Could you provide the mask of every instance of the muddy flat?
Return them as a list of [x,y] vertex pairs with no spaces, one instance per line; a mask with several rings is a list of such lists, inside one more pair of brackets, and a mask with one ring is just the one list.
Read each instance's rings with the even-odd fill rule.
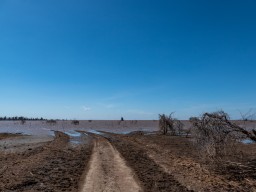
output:
[[22,150],[14,150],[11,152],[5,151],[0,154],[0,191],[6,192],[37,191],[78,191],[79,183],[81,176],[85,170],[90,157],[92,146],[90,143],[90,138],[84,138],[84,142],[75,146],[70,142],[70,137],[64,133],[56,132],[54,140],[42,143],[34,147],[29,146],[25,143]]
[[225,161],[213,168],[209,162],[203,160],[198,154],[196,149],[193,145],[191,138],[166,136],[154,134],[150,135],[137,134],[131,135],[125,135],[111,134],[110,138],[120,152],[130,164],[136,172],[144,186],[145,191],[183,191],[187,190],[198,191],[235,191],[252,192],[256,191],[256,144],[248,145],[241,144],[237,146],[237,150],[239,150],[241,154],[230,156],[229,161]]
[[161,192],[206,191],[233,191],[252,192],[256,191],[256,144],[238,144],[239,156],[231,156],[229,161],[223,162],[219,169],[214,169],[206,162],[204,162],[193,145],[191,138],[170,136],[166,136],[153,132],[150,134],[140,131],[129,134],[117,134],[105,132],[92,131],[91,133],[69,131],[71,132],[60,132],[56,131],[53,137],[12,135],[4,134],[0,142],[0,192],[35,192],[39,191],[52,192],[59,192],[63,191],[78,192],[90,191],[94,192],[103,191],[123,192],[130,191]]

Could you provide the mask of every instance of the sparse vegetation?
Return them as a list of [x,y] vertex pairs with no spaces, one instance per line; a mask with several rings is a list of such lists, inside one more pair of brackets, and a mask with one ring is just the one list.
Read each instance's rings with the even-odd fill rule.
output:
[[3,116],[5,117],[0,117],[0,121],[20,121],[24,120],[29,121],[38,121],[47,120],[43,118],[42,117],[40,118],[29,118],[21,116],[19,117],[17,116],[13,117],[9,117]]
[[197,117],[189,118],[193,126],[193,136],[195,144],[202,156],[208,159],[213,160],[221,160],[230,153],[234,154],[236,150],[235,145],[238,139],[244,136],[256,141],[256,130],[249,131],[244,128],[239,126],[236,124],[231,122],[228,114],[223,111],[220,111],[212,113],[203,113],[202,117],[196,118]]
[[165,135],[168,133],[168,130],[171,130],[173,126],[173,122],[171,117],[172,113],[169,117],[167,115],[163,114],[159,114],[159,129],[162,134]]
[[77,120],[73,120],[71,123],[74,125],[79,125],[79,121]]
[[22,118],[21,123],[23,126],[26,122],[26,120],[24,119],[23,120]]
[[[27,190],[27,183],[31,182],[31,177],[27,176],[29,170],[38,181],[45,180],[46,185],[42,186],[39,181],[29,186],[30,191],[35,191],[38,189],[45,192],[48,186],[50,191],[59,190],[69,190],[68,187],[74,186],[75,182],[80,185],[77,179],[71,180],[69,185],[57,185],[61,179],[65,182],[65,178],[80,178],[82,173],[86,173],[92,168],[89,166],[84,168],[84,161],[89,162],[91,153],[88,151],[104,150],[97,160],[93,159],[93,165],[104,162],[104,168],[111,170],[113,166],[104,160],[110,153],[104,148],[98,148],[93,143],[99,143],[105,140],[115,147],[115,151],[119,152],[127,163],[130,169],[136,171],[133,173],[142,185],[142,190],[146,191],[152,189],[155,191],[173,191],[173,187],[178,187],[176,191],[188,191],[179,189],[181,185],[189,190],[198,191],[238,191],[251,191],[255,185],[255,168],[256,164],[255,159],[256,144],[245,144],[236,141],[247,135],[234,131],[221,133],[221,130],[228,130],[224,115],[232,124],[243,126],[243,121],[230,121],[228,116],[223,112],[218,112],[214,113],[207,113],[199,117],[189,119],[192,123],[185,121],[180,121],[171,115],[159,115],[166,120],[162,121],[167,133],[164,135],[156,131],[158,121],[134,121],[136,120],[97,121],[93,120],[93,123],[88,123],[88,128],[92,130],[102,125],[105,126],[109,133],[105,132],[101,135],[96,131],[89,134],[78,134],[73,130],[80,130],[72,128],[72,124],[77,124],[77,120],[52,120],[41,122],[26,122],[26,126],[21,126],[19,122],[2,122],[2,125],[11,124],[13,129],[16,127],[21,130],[28,128],[47,128],[46,131],[51,130],[55,130],[55,139],[52,141],[43,142],[41,147],[24,144],[25,152],[19,150],[21,146],[14,147],[16,152],[9,154],[5,152],[1,159],[3,165],[7,165],[2,174],[6,180],[2,180],[3,185],[0,185],[0,191],[9,191],[17,188]],[[99,172],[99,176],[105,174],[107,178],[112,176],[111,172]],[[49,172],[54,176],[51,178],[46,177],[41,173]],[[74,171],[73,167],[82,171],[74,177]],[[185,138],[189,133],[191,126],[193,133],[189,139]],[[246,122],[245,126],[251,125],[256,127],[256,123]],[[9,150],[9,146],[4,144],[1,150]],[[13,136],[3,134],[2,139],[9,138]],[[24,173],[20,168],[26,167],[28,171]],[[110,132],[118,130],[123,134],[112,133]],[[11,138],[9,142],[15,142],[16,138]],[[11,174],[16,171],[19,170],[19,175]],[[204,157],[205,157],[211,160],[206,162]],[[101,143],[100,145],[104,147],[106,145]],[[31,140],[28,136],[24,138]],[[84,122],[80,120],[80,125]],[[81,181],[83,186],[85,181]],[[74,188],[75,192],[79,188]],[[224,127],[219,130],[218,127]],[[95,181],[98,182],[98,176]],[[223,145],[222,140],[225,141]],[[129,133],[130,130],[134,131]]]
[[132,120],[132,124],[137,124],[137,120]]
[[57,121],[52,119],[51,120],[47,120],[46,123],[53,125],[57,124]]
[[177,119],[172,117],[173,115],[173,113],[172,113],[168,116],[164,114],[160,114],[159,117],[159,128],[161,133],[165,135],[169,132],[172,135],[183,135],[181,134],[185,131],[183,129],[184,125],[181,121]]
[[183,135],[181,134],[185,131],[183,131],[184,125],[180,120],[176,119],[174,119],[174,125],[173,123],[174,127],[174,135]]

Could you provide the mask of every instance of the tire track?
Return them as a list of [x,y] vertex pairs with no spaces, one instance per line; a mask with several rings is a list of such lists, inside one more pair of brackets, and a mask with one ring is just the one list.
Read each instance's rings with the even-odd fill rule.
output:
[[109,192],[107,191],[116,192],[135,192],[142,191],[139,185],[134,178],[134,174],[130,168],[126,166],[124,159],[120,156],[119,152],[112,146],[108,140],[103,137],[99,136],[95,136],[95,139],[93,153],[91,157],[89,170],[88,171],[84,183],[81,188],[80,192]]
[[174,192],[181,192],[192,191],[189,190],[175,179],[172,175],[167,173],[157,164],[150,158],[148,156],[146,152],[141,148],[132,144],[132,143],[113,134],[108,134],[107,136],[109,141],[113,144],[125,159],[128,163],[131,168],[133,168],[141,183],[144,191],[151,192],[160,192],[158,191],[167,192],[165,191]]

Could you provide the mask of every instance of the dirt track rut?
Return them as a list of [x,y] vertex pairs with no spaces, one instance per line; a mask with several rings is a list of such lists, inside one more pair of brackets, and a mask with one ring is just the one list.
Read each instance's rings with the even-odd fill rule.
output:
[[108,191],[115,192],[131,192],[142,191],[139,185],[134,178],[134,174],[130,168],[126,164],[124,160],[120,155],[118,151],[111,145],[109,141],[102,137],[96,135],[93,152],[90,162],[90,166],[83,185],[81,188],[81,192],[85,192],[89,191],[94,192],[103,192],[101,191],[108,192]]

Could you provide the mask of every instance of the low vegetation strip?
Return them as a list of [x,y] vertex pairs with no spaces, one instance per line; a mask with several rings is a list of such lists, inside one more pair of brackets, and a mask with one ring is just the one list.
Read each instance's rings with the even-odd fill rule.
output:
[[172,192],[176,192],[189,191],[186,187],[182,186],[179,182],[175,180],[173,176],[163,171],[154,161],[149,158],[145,151],[135,146],[129,142],[121,139],[116,138],[112,135],[113,136],[108,136],[108,140],[113,144],[125,159],[130,167],[134,170],[138,177],[141,183],[144,190],[144,191],[149,192],[157,192],[161,191],[165,192],[167,191]]

